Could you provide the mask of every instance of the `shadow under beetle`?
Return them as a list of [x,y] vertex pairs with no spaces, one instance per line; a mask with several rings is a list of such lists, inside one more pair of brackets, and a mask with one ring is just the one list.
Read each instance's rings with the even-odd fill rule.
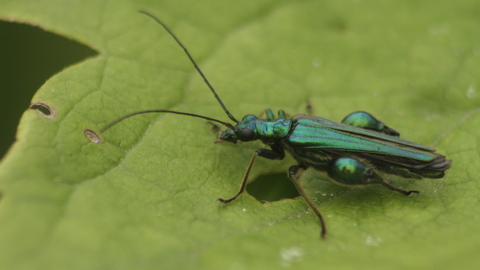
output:
[[305,193],[303,189],[296,179],[300,171],[311,167],[319,171],[326,172],[331,179],[343,185],[360,185],[379,184],[391,190],[406,196],[419,192],[414,190],[408,191],[396,188],[385,182],[377,172],[381,172],[400,176],[406,178],[420,179],[424,178],[442,178],[447,170],[451,165],[451,160],[447,160],[443,155],[438,154],[430,147],[400,139],[398,132],[388,127],[367,112],[360,111],[352,113],[343,119],[341,124],[319,117],[303,114],[298,114],[288,118],[283,110],[279,110],[277,118],[269,108],[265,111],[266,119],[262,119],[250,114],[245,116],[241,121],[237,121],[227,109],[188,51],[171,30],[161,21],[153,15],[145,11],[139,11],[152,18],[162,26],[175,40],[184,51],[229,118],[234,124],[195,114],[168,110],[149,110],[137,112],[127,115],[111,123],[102,129],[102,132],[123,120],[132,116],[147,113],[171,113],[201,118],[224,125],[227,129],[220,132],[216,142],[228,142],[235,143],[239,141],[245,142],[259,140],[271,149],[259,149],[255,151],[241,183],[240,189],[234,196],[228,199],[217,199],[224,204],[228,204],[240,196],[245,190],[249,174],[257,157],[275,160],[283,160],[286,150],[299,164],[290,167],[287,173],[301,195],[318,217],[321,225],[321,237],[324,238],[326,234],[325,222],[319,210]]

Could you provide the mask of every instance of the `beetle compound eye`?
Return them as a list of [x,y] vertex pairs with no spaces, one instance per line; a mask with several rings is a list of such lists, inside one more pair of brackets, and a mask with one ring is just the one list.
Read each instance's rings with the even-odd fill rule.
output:
[[254,140],[254,131],[250,129],[246,128],[243,129],[237,133],[237,138],[241,141],[245,141],[243,142]]

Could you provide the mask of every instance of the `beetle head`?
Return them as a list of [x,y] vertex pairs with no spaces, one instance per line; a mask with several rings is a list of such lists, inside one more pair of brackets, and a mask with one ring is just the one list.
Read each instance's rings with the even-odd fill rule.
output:
[[235,144],[239,140],[243,142],[252,141],[257,139],[256,124],[257,117],[253,115],[247,115],[232,129],[227,129],[220,132],[217,138],[218,143],[226,141]]

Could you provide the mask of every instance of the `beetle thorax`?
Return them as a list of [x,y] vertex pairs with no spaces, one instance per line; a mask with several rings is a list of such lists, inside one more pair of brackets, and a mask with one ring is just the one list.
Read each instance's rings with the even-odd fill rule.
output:
[[256,132],[259,140],[266,144],[270,144],[282,139],[286,137],[288,134],[292,125],[292,121],[289,119],[279,119],[273,120],[261,119],[257,119],[256,124]]
[[235,143],[239,140],[244,142],[256,140],[260,140],[266,144],[271,144],[287,136],[292,125],[292,121],[288,119],[275,119],[277,120],[259,119],[253,115],[247,115],[232,129],[228,129],[221,132],[218,137],[217,142],[221,142],[226,141]]

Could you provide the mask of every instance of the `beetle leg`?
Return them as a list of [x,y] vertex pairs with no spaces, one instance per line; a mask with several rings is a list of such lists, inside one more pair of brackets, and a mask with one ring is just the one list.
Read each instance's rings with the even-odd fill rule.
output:
[[239,197],[245,190],[248,180],[249,175],[255,161],[258,156],[269,159],[276,160],[274,159],[281,160],[285,157],[285,153],[283,149],[279,146],[275,144],[274,144],[270,146],[273,150],[265,149],[260,149],[256,150],[252,158],[244,176],[242,180],[240,188],[238,191],[232,198],[228,199],[224,199],[218,198],[220,199],[216,200],[223,204],[227,204],[230,203]]
[[283,110],[279,110],[278,113],[278,118],[275,118],[275,117],[271,109],[267,109],[261,113],[258,117],[259,118],[263,118],[265,115],[266,119],[267,119],[272,121],[278,119],[290,119],[290,116]]
[[320,233],[321,238],[325,238],[326,232],[326,228],[324,220],[322,215],[318,208],[316,206],[308,196],[307,196],[302,187],[298,181],[296,176],[300,170],[305,168],[298,165],[294,165],[296,166],[291,166],[288,171],[288,176],[294,184],[299,193],[305,200],[310,207],[315,213],[319,219],[321,227],[321,235]]
[[397,137],[401,135],[395,130],[390,128],[370,114],[366,112],[362,111],[358,111],[350,114],[345,117],[342,121],[343,124],[345,124],[357,127],[371,130]]
[[290,119],[291,117],[290,115],[283,110],[279,110],[278,113],[278,119]]
[[413,191],[407,191],[400,189],[394,187],[387,183],[382,181],[380,184],[387,188],[391,190],[399,193],[408,197],[409,196],[413,194],[413,193],[418,194],[419,194],[419,191],[411,190]]
[[314,115],[313,106],[310,101],[311,100],[307,100],[306,103],[306,111],[308,115]]
[[420,193],[417,191],[407,191],[400,189],[394,187],[383,181],[383,180],[374,170],[355,158],[349,157],[340,157],[334,159],[328,163],[327,168],[327,175],[335,181],[341,184],[348,185],[357,185],[380,184],[389,189],[404,195],[409,196],[414,193]]
[[[271,109],[266,109],[268,110],[263,111],[261,115],[257,118],[262,118],[265,114],[266,118],[267,119],[272,121],[276,119]],[[278,113],[278,119],[288,119],[291,117],[287,114],[286,114],[284,110],[279,110]]]
[[216,200],[223,204],[227,204],[230,203],[239,197],[245,190],[249,174],[258,155],[257,150],[253,156],[248,167],[246,172],[241,183],[240,189],[238,191],[232,198],[226,200],[221,198],[220,198]]
[[271,109],[267,109],[263,111],[262,112],[258,117],[260,119],[264,117],[265,115],[266,119],[271,120],[275,120],[275,117]]

